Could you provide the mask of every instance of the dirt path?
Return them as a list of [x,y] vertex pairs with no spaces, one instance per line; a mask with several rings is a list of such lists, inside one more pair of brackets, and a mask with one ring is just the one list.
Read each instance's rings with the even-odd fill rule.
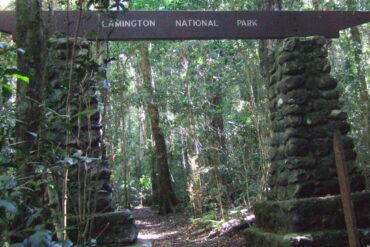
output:
[[[132,211],[136,220],[135,222],[139,229],[139,241],[142,243],[151,243],[153,247],[221,247],[228,246],[237,247],[246,246],[245,240],[241,237],[235,236],[231,238],[225,237],[217,237],[213,239],[206,239],[211,230],[206,227],[191,225],[188,220],[188,216],[182,213],[166,216],[159,216],[149,208],[137,208]],[[142,246],[150,246],[144,244]]]

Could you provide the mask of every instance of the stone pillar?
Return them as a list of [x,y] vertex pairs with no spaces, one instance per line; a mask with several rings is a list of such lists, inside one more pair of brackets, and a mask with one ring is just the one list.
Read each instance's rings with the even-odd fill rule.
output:
[[[327,55],[326,40],[318,37],[309,38],[291,38],[283,40],[277,47],[271,59],[272,63],[269,73],[268,95],[270,104],[272,137],[271,144],[271,172],[269,182],[268,202],[260,202],[255,205],[257,228],[251,228],[245,232],[252,247],[291,246],[326,246],[347,247],[344,219],[339,196],[339,191],[333,146],[333,132],[338,129],[342,135],[351,184],[352,191],[362,191],[365,187],[365,179],[355,164],[356,154],[353,150],[354,146],[353,141],[347,134],[351,128],[346,120],[348,116],[341,109],[336,80],[329,75],[331,68]],[[362,192],[353,196],[358,219],[360,227],[370,227],[369,211],[370,194]]]
[[[100,116],[98,109],[98,98],[96,94],[96,82],[93,77],[95,69],[98,65],[91,60],[90,53],[90,43],[83,39],[78,39],[76,44],[73,71],[70,75],[70,66],[74,39],[58,38],[50,40],[50,46],[52,51],[49,75],[49,84],[46,105],[57,114],[50,123],[47,135],[48,139],[52,145],[60,150],[67,150],[67,155],[73,158],[66,161],[70,164],[69,173],[69,187],[70,197],[68,201],[68,210],[70,214],[80,215],[82,211],[86,214],[97,215],[91,223],[92,238],[101,233],[104,227],[106,234],[101,234],[98,241],[105,244],[116,243],[129,243],[136,240],[137,231],[130,211],[115,212],[115,207],[113,203],[111,194],[109,162],[101,157],[102,142]],[[66,120],[67,110],[66,106],[68,101],[70,102],[70,113],[72,117],[69,125]],[[68,100],[68,89],[71,85],[70,96]],[[70,236],[76,235],[76,232],[71,232]],[[70,134],[67,140],[67,130]],[[75,221],[70,224],[77,224]]]
[[349,169],[352,191],[364,190],[365,180],[355,165],[356,154],[353,150],[354,146],[352,138],[347,136],[350,127],[346,120],[348,115],[342,111],[339,101],[339,93],[336,80],[329,75],[331,67],[327,57],[326,40],[322,38],[313,38],[295,39],[285,39],[278,47],[275,53],[274,63],[270,72],[269,95],[271,118],[271,128],[273,132],[271,158],[272,169],[269,184],[271,188],[270,199],[280,200],[340,194],[339,190],[333,148],[333,134],[335,130],[340,130],[344,144],[346,158]]

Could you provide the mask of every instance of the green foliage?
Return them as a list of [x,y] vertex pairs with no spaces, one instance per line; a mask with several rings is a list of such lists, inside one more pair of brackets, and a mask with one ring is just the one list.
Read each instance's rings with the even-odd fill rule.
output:
[[225,221],[219,218],[219,212],[216,210],[212,210],[205,213],[202,217],[196,218],[190,218],[190,222],[193,224],[199,225],[204,227],[205,226],[210,228],[215,229],[219,228]]
[[[9,68],[9,64],[5,63],[4,64],[0,64],[0,83],[1,89],[0,87],[1,96],[0,100],[1,105],[0,106],[10,99],[14,92],[12,82],[12,78],[17,78],[26,83],[29,83],[29,79],[27,76],[21,75],[19,71],[18,70],[13,68]],[[14,54],[16,50],[14,47],[9,47],[9,45],[5,43],[0,43],[0,59],[3,60],[3,57],[14,56]],[[18,49],[20,53],[22,50]]]
[[152,190],[151,189],[152,184],[151,183],[150,177],[145,175],[141,175],[143,176],[139,179],[141,187],[145,190],[148,191]]
[[108,0],[88,0],[86,5],[87,7],[87,9],[91,9],[91,7],[95,7],[94,8],[99,10],[110,9],[125,11],[128,10],[130,4],[130,0],[116,0],[112,1]]

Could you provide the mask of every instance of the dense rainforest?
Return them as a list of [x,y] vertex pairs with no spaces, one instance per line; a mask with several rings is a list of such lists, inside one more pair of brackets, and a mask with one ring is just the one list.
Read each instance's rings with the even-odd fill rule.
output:
[[[370,11],[370,3],[364,0],[149,0],[113,1],[93,0],[1,0],[0,10],[16,11],[17,39],[4,33],[0,35],[0,246],[94,246],[99,239],[108,239],[122,231],[137,236],[137,228],[133,223],[133,218],[139,219],[141,223],[152,220],[151,225],[159,224],[157,219],[163,219],[165,227],[159,231],[183,231],[189,234],[206,229],[206,236],[221,235],[222,229],[230,225],[243,227],[244,219],[252,220],[254,205],[269,198],[273,131],[269,101],[272,97],[268,85],[270,69],[268,58],[280,41],[274,40],[198,40],[176,41],[86,41],[78,28],[74,31],[73,38],[67,39],[57,33],[48,38],[47,25],[53,25],[53,20],[42,22],[40,16],[41,11],[73,10],[79,13],[111,10],[125,13],[132,10],[292,10],[302,11],[327,10]],[[325,41],[332,77],[337,80],[340,102],[351,128],[348,134],[352,139],[356,164],[369,189],[370,175],[370,23],[342,30],[339,38]],[[157,246],[245,246],[243,242],[206,242],[201,244],[180,242],[176,245],[176,238],[186,238],[175,235],[162,244],[158,239]]]

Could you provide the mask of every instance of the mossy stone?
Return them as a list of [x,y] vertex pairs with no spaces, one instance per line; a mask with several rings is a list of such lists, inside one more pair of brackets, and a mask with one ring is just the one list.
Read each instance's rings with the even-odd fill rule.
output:
[[340,96],[338,90],[334,89],[332,90],[325,90],[321,91],[321,94],[324,99],[338,99]]
[[316,159],[312,156],[306,156],[304,157],[287,157],[289,158],[285,159],[284,164],[285,167],[291,170],[294,169],[301,169],[299,168],[311,169],[315,167],[316,165]]
[[327,90],[331,90],[336,88],[337,86],[337,81],[329,75],[322,75],[318,80],[318,88]]
[[291,61],[295,59],[296,57],[297,56],[294,53],[290,52],[283,51],[285,52],[280,53],[278,58],[277,59],[278,63],[281,65],[288,61]]
[[308,140],[301,138],[291,138],[286,142],[285,147],[285,154],[287,157],[294,156],[303,156],[307,155],[310,150],[310,145]]
[[328,121],[328,115],[327,111],[317,111],[319,112],[314,112],[307,114],[306,119],[306,124],[312,126],[325,123]]
[[281,68],[281,70],[282,74],[287,75],[297,75],[302,74],[305,70],[305,69],[304,65],[298,62],[294,61],[290,61],[285,63],[284,63]]
[[[284,118],[284,125],[282,125],[286,128],[294,127],[294,128],[303,126],[304,124],[305,126],[305,116],[303,115],[289,115]],[[280,129],[283,130],[283,129],[284,128]]]
[[305,84],[305,81],[302,76],[287,76],[283,78],[280,84],[280,91],[284,94],[285,94],[291,90],[296,89],[300,87]]

